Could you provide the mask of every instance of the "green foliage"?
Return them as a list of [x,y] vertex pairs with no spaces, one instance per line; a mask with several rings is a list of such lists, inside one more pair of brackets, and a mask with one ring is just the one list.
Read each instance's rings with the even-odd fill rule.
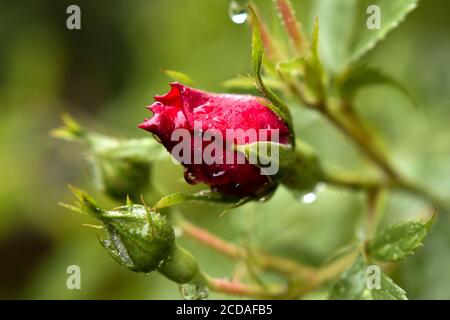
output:
[[195,194],[177,193],[172,194],[162,197],[153,207],[154,210],[159,210],[187,202],[207,203],[214,204],[232,204],[236,203],[237,199],[232,197],[226,197],[220,193],[208,190],[204,190]]
[[407,298],[404,290],[397,285],[387,276],[383,273],[380,274],[380,288],[370,288],[368,284],[369,280],[368,264],[360,254],[355,260],[350,268],[343,272],[340,278],[333,286],[330,292],[330,299],[339,300],[406,300]]
[[423,245],[423,241],[429,232],[435,220],[435,215],[428,222],[424,223],[412,221],[402,222],[392,225],[377,234],[368,244],[368,250],[371,256],[378,261],[391,262],[401,260],[414,253],[416,249]]
[[[390,32],[399,26],[399,25],[410,12],[417,7],[418,0],[400,0],[396,1],[384,0],[377,0],[373,1],[365,0],[319,0],[315,2],[315,13],[319,18],[322,23],[322,29],[321,54],[328,69],[333,71],[338,72],[355,63],[376,47],[387,35]],[[381,29],[369,30],[366,25],[366,21],[370,16],[365,12],[370,5],[378,5],[381,11]]]

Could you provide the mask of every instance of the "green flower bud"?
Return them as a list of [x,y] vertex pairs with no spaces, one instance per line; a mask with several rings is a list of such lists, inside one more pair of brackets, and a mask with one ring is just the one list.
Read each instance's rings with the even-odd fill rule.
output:
[[99,208],[91,197],[79,189],[71,188],[78,201],[76,206],[67,206],[72,209],[90,215],[101,222],[103,226],[102,230],[99,235],[101,243],[115,261],[121,265],[136,272],[142,272],[147,273],[157,269],[160,264],[172,254],[175,242],[175,238],[173,228],[169,220],[164,216],[158,213],[149,211],[145,206],[130,204],[106,211]]
[[72,191],[78,200],[75,206],[65,205],[64,206],[75,211],[90,215],[102,223],[102,229],[99,235],[100,243],[117,263],[133,271],[147,273],[157,270],[171,280],[180,284],[193,282],[201,284],[206,281],[199,268],[195,259],[190,253],[176,245],[172,224],[166,217],[143,206],[133,204],[129,201],[127,205],[108,210],[102,210],[86,192],[72,187]]
[[137,200],[147,189],[150,181],[150,164],[137,161],[130,159],[118,159],[100,155],[93,156],[92,163],[94,175],[94,181],[97,188],[111,197],[118,200],[123,200],[129,195],[133,200]]
[[87,144],[90,150],[89,159],[92,165],[93,171],[94,184],[98,189],[114,199],[123,200],[128,196],[135,200],[139,199],[142,194],[148,189],[150,183],[151,167],[152,161],[157,160],[161,158],[162,151],[158,143],[150,138],[122,140],[92,132],[82,127],[69,116],[65,115],[63,118],[64,127],[57,129],[52,132],[54,136],[67,140],[83,142]]

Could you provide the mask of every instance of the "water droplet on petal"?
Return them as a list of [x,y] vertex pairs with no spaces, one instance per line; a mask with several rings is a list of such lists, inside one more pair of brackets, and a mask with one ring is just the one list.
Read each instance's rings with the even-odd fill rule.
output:
[[194,185],[198,183],[199,182],[193,173],[187,168],[185,168],[184,173],[184,177],[187,183]]
[[248,18],[248,13],[247,9],[246,4],[243,0],[234,0],[230,2],[229,11],[229,15],[231,20],[236,24],[242,24],[246,22]]
[[215,124],[216,125],[220,127],[220,126],[224,126],[226,124],[225,121],[217,117],[213,117],[212,120]]
[[211,112],[214,107],[212,106],[207,102],[208,103],[203,104],[198,106],[193,109],[194,114],[207,114]]
[[184,300],[204,300],[208,298],[209,291],[206,287],[194,284],[184,284],[180,286],[180,292]]
[[224,175],[225,173],[225,171],[218,171],[220,172],[213,173],[212,176],[215,177],[219,177]]

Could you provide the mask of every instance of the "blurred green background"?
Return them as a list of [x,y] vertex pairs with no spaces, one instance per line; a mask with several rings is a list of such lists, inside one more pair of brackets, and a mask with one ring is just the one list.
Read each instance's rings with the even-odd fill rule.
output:
[[[134,274],[117,266],[99,245],[94,231],[80,225],[90,221],[58,206],[59,201],[69,201],[68,183],[93,191],[83,147],[49,138],[49,131],[60,125],[59,114],[67,111],[88,127],[100,132],[126,137],[143,137],[147,134],[135,126],[148,114],[144,107],[152,102],[153,95],[167,92],[169,79],[159,71],[162,67],[182,71],[193,77],[204,90],[223,91],[221,83],[237,74],[250,72],[250,33],[246,25],[233,24],[228,15],[229,0],[179,0],[87,1],[17,0],[0,2],[0,171],[0,298],[55,299],[152,299],[181,298],[178,287],[157,274],[147,276]],[[450,25],[449,21],[450,1],[426,0],[408,18],[369,58],[370,65],[379,66],[402,81],[416,96],[420,105],[415,108],[408,99],[395,90],[383,87],[365,90],[358,98],[358,109],[382,134],[398,167],[405,173],[450,200]],[[329,187],[318,194],[316,202],[307,205],[281,187],[269,203],[252,203],[217,219],[222,208],[193,205],[182,206],[181,210],[194,221],[232,241],[260,245],[269,251],[316,266],[358,234],[364,212],[364,202],[361,194]],[[450,298],[450,221],[444,211],[419,254],[401,263],[393,278],[408,292],[410,298]],[[363,172],[368,166],[353,146],[319,117],[291,103],[299,137],[313,145],[324,161],[341,167]],[[147,195],[148,202],[157,201],[160,190],[191,192],[200,188],[187,185],[182,178],[182,168],[167,161],[153,170],[154,191]],[[180,242],[193,251],[203,268],[215,277],[231,277],[236,269],[235,264],[188,239],[180,238]],[[389,202],[387,223],[401,219],[419,217],[427,212],[425,204],[410,196],[395,193]],[[298,14],[309,34],[314,17],[313,1],[294,0]],[[71,31],[66,28],[66,7],[71,4],[79,4],[82,14],[82,29]],[[68,290],[66,268],[73,264],[81,266],[82,290]],[[278,24],[270,0],[258,0],[269,26]],[[97,195],[104,206],[116,205],[101,195]],[[319,292],[310,297],[323,298],[323,294]],[[223,297],[212,293],[213,298]]]

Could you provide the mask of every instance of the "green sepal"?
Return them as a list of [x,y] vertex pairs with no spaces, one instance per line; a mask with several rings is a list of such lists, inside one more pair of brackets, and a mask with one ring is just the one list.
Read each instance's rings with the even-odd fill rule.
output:
[[313,191],[319,182],[323,181],[323,173],[320,161],[316,153],[312,147],[301,141],[297,141],[295,152],[292,158],[289,162],[289,166],[285,167],[281,182],[284,185],[292,191],[299,192],[309,192]]
[[249,144],[239,145],[235,145],[235,150],[243,153],[249,162],[256,165],[261,168],[263,172],[265,167],[267,169],[269,162],[271,167],[275,167],[279,169],[276,174],[266,174],[272,181],[279,181],[294,163],[295,159],[295,151],[291,144],[282,144],[269,141],[262,141]]
[[181,192],[174,193],[163,197],[153,206],[152,210],[159,211],[166,208],[173,206],[178,205],[185,203],[200,203],[216,205],[226,205],[226,207],[221,214],[222,215],[230,210],[238,207],[254,199],[251,197],[238,198],[225,195],[221,193],[209,190],[204,190],[194,194],[183,193]]

